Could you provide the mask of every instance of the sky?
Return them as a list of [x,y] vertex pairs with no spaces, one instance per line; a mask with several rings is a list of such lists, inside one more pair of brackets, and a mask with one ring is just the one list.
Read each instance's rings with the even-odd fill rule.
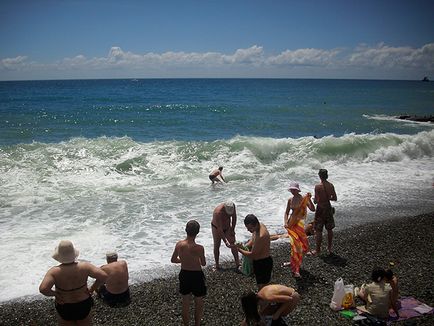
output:
[[0,80],[119,78],[331,78],[419,80],[426,76],[434,80],[434,0],[213,0],[17,0],[0,0]]

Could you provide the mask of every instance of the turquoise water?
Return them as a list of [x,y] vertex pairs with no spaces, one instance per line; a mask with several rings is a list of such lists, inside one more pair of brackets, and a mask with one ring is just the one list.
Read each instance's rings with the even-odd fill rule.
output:
[[76,137],[95,138],[103,136],[112,137],[127,136],[137,141],[146,142],[157,140],[202,140],[207,141],[232,138],[237,135],[279,138],[311,136],[343,135],[347,133],[369,133],[373,132],[416,133],[412,126],[396,122],[368,119],[364,116],[394,116],[407,113],[425,115],[433,113],[434,93],[433,83],[423,83],[415,81],[320,80],[242,79],[158,79],[154,80],[88,80],[52,81],[0,82],[0,145],[35,142],[60,142]]
[[[81,251],[80,258],[102,265],[105,251],[116,249],[129,263],[132,282],[140,281],[177,271],[169,261],[174,245],[183,236],[185,223],[193,217],[202,224],[198,240],[205,246],[208,263],[213,263],[210,222],[213,208],[226,199],[234,199],[238,212],[237,238],[244,241],[249,235],[242,224],[244,215],[254,212],[273,232],[281,227],[286,201],[289,195],[286,189],[291,180],[299,181],[303,192],[313,191],[319,168],[327,168],[338,195],[336,222],[338,229],[384,218],[390,218],[429,211],[434,207],[434,129],[432,124],[396,120],[395,116],[402,114],[431,115],[434,111],[434,84],[409,81],[197,79],[177,80],[111,80],[0,82],[0,230],[2,237],[0,244],[0,297],[4,300],[36,294],[39,283],[47,269],[55,263],[49,256],[60,239],[71,239]],[[227,184],[212,187],[207,177],[210,169],[223,164]],[[229,250],[221,248],[224,259],[231,256]]]

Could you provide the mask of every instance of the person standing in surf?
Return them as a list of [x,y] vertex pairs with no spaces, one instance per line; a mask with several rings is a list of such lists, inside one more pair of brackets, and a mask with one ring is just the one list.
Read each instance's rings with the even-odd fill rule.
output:
[[212,170],[209,175],[209,178],[213,185],[215,182],[219,182],[226,183],[226,181],[223,176],[222,173],[223,167],[221,166],[216,169]]
[[321,183],[315,186],[314,195],[314,201],[317,205],[315,215],[314,225],[315,229],[316,249],[312,254],[319,254],[321,250],[323,228],[325,227],[327,231],[328,247],[329,255],[332,251],[333,229],[335,227],[334,216],[334,209],[331,205],[330,201],[337,201],[337,196],[335,190],[334,185],[328,181],[328,171],[325,169],[320,169],[318,174],[321,181]]

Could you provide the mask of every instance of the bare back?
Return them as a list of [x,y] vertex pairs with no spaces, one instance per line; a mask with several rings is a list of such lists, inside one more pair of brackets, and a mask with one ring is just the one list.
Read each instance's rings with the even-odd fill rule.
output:
[[96,275],[93,269],[97,269],[97,267],[85,262],[77,262],[79,263],[67,264],[63,264],[53,267],[48,271],[47,275],[53,279],[57,294],[64,303],[72,303],[82,301],[89,297],[87,285],[88,275],[95,278],[100,276]]
[[259,299],[264,301],[271,302],[286,302],[287,300],[286,298],[291,296],[294,292],[294,289],[289,287],[284,286],[279,284],[273,284],[271,285],[267,285],[265,286],[259,291],[257,295]]
[[228,215],[224,207],[224,204],[220,204],[214,209],[213,213],[212,224],[214,224],[218,229],[219,227],[224,231],[231,227],[231,216]]
[[185,270],[194,271],[201,271],[201,266],[205,266],[206,263],[204,253],[204,249],[202,245],[197,244],[193,241],[186,239],[187,240],[182,240],[177,243],[175,250],[180,260],[181,265],[181,269]]
[[336,201],[337,197],[333,184],[325,180],[324,179],[321,183],[315,186],[315,199],[316,203],[320,206],[328,206],[330,205],[330,201]]
[[129,276],[127,264],[125,260],[119,260],[102,266],[101,269],[107,273],[108,277],[106,281],[106,288],[110,293],[115,294],[119,294],[125,292],[128,288],[128,284]]

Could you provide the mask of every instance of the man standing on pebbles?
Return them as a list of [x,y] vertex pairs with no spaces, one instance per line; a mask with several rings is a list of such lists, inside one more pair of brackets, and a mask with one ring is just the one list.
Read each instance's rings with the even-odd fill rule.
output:
[[316,245],[316,251],[312,251],[313,255],[320,253],[321,249],[323,228],[325,227],[327,231],[328,245],[328,253],[331,254],[332,252],[333,228],[335,227],[334,216],[334,209],[331,205],[330,201],[337,201],[337,196],[333,184],[328,181],[328,171],[325,169],[320,169],[318,174],[321,181],[321,183],[315,186],[314,194],[314,201],[317,205],[316,209],[314,222]]
[[200,226],[198,222],[194,220],[190,220],[187,224],[185,230],[187,234],[186,239],[177,242],[171,260],[172,263],[181,263],[181,270],[179,274],[179,290],[182,296],[182,319],[184,325],[189,325],[190,317],[190,310],[191,294],[193,294],[195,306],[194,312],[195,320],[195,325],[199,326],[204,313],[204,304],[203,299],[207,292],[207,289],[205,283],[205,276],[201,267],[206,265],[205,255],[203,246],[196,243],[195,238],[199,232]]
[[231,247],[237,249],[241,254],[251,259],[252,259],[253,269],[255,276],[257,285],[259,290],[261,289],[271,281],[271,278],[273,266],[273,261],[270,255],[270,235],[265,225],[259,222],[256,216],[252,214],[248,214],[244,219],[244,223],[247,230],[252,233],[252,237],[249,241],[246,246],[252,248],[251,251],[243,250],[240,246],[234,245]]
[[235,236],[235,229],[237,220],[237,216],[235,204],[229,200],[224,203],[219,205],[215,208],[213,212],[213,216],[211,224],[212,233],[213,237],[214,247],[215,269],[218,270],[220,269],[219,260],[221,239],[229,249],[230,248],[234,257],[236,270],[240,267],[238,252],[235,247],[231,247],[236,241]]

